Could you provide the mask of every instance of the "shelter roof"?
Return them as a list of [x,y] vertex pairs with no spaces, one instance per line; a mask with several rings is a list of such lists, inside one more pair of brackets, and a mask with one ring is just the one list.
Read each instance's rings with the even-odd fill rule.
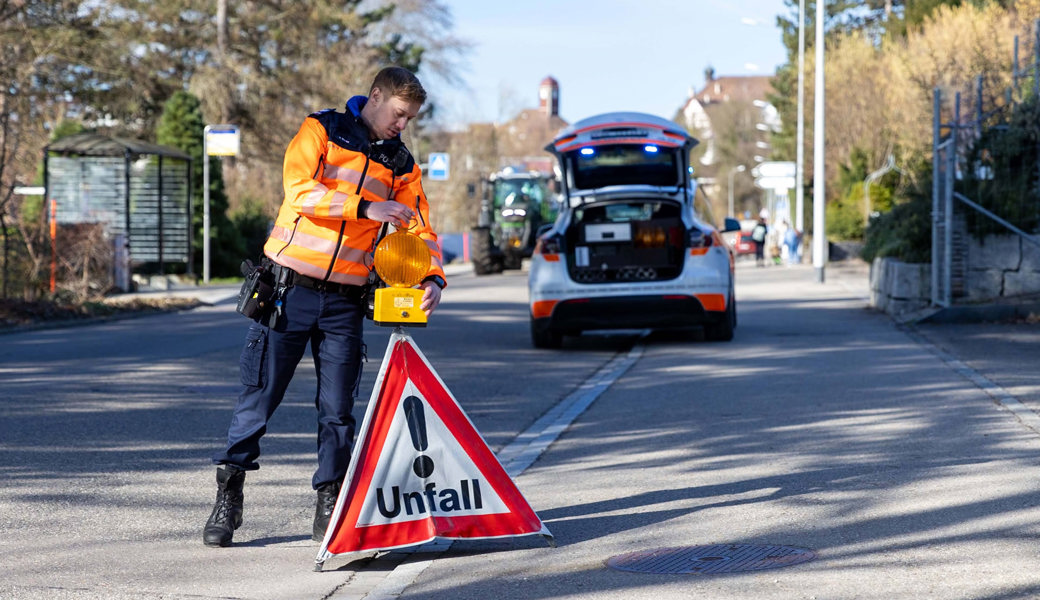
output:
[[93,133],[81,133],[64,137],[48,145],[44,150],[64,155],[99,156],[122,156],[128,153],[138,155],[156,155],[182,159],[191,160],[190,155],[176,148],[151,143],[134,139],[118,137],[111,137]]

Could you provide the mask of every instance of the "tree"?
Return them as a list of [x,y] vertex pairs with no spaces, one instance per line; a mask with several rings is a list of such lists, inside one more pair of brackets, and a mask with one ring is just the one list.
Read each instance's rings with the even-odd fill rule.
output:
[[203,140],[205,124],[201,113],[199,99],[187,92],[177,91],[166,103],[156,131],[157,143],[180,149],[190,155],[195,166],[191,193],[193,210],[192,221],[194,233],[193,238],[194,264],[196,274],[202,271],[204,192],[201,170],[202,160],[210,160],[210,202],[211,272],[216,276],[233,276],[238,274],[240,262],[247,257],[244,241],[241,234],[228,217],[228,202],[224,189],[220,158],[203,156]]
[[[932,100],[937,86],[949,97],[954,90],[969,91],[976,76],[984,74],[987,106],[1001,105],[1000,96],[1011,80],[1008,65],[1013,34],[1029,30],[1022,25],[1035,13],[1035,0],[1014,3],[986,2],[935,1],[919,3],[893,3],[890,11],[878,2],[868,2],[861,12],[849,8],[850,3],[829,1],[826,63],[827,99],[827,167],[828,199],[848,199],[850,191],[836,186],[842,169],[854,173],[861,169],[853,164],[856,151],[866,157],[865,173],[878,169],[892,154],[901,168],[922,163],[931,152]],[[773,86],[779,91],[773,100],[784,116],[782,131],[772,138],[774,149],[781,158],[794,158],[796,118],[797,84],[797,2],[787,0],[794,17],[779,19],[789,51],[789,62],[777,75]],[[812,107],[815,63],[806,59],[805,106]],[[806,22],[807,57],[813,56],[813,26]],[[806,110],[806,142],[811,146],[813,119],[811,110]],[[974,110],[973,94],[966,93],[962,105],[966,114]],[[903,168],[909,179],[920,178],[915,169]],[[811,163],[804,165],[810,178],[816,177]],[[813,20],[815,12],[807,7],[807,21]]]
[[[13,186],[30,180],[37,167],[47,131],[69,116],[98,133],[153,139],[166,102],[177,92],[187,90],[196,94],[203,123],[232,122],[242,131],[242,154],[225,165],[231,193],[221,192],[224,181],[214,181],[214,206],[229,196],[243,200],[228,203],[255,224],[281,200],[280,174],[283,151],[307,113],[330,106],[341,107],[352,94],[364,93],[377,69],[392,62],[450,82],[452,57],[466,46],[450,34],[450,12],[438,0],[242,0],[235,2],[204,0],[0,0],[0,36],[5,51],[0,70],[5,85],[0,87],[0,233],[6,235],[16,210]],[[213,215],[221,241],[233,239],[236,229],[217,222],[225,212],[215,209]],[[431,119],[437,107],[431,100],[419,120]],[[200,172],[201,154],[197,152],[196,173]]]
[[27,226],[22,217],[20,198],[14,195],[15,187],[32,182],[47,136],[46,125],[60,120],[64,115],[62,84],[66,74],[60,62],[51,58],[59,49],[77,43],[90,15],[75,2],[26,0],[19,2],[0,2],[0,40],[4,49],[4,57],[0,64],[0,159],[0,234],[3,244],[0,268],[2,279],[1,296],[6,297],[17,292],[29,297],[36,294],[31,266],[18,266],[16,257],[32,250],[25,247],[24,231]]
[[[275,0],[263,2],[235,2],[228,7],[229,28],[227,45],[218,60],[206,60],[190,78],[190,90],[202,100],[203,115],[239,125],[242,137],[241,156],[229,165],[228,181],[234,197],[266,198],[272,213],[281,199],[280,175],[284,149],[308,113],[330,106],[342,110],[351,95],[366,94],[375,71],[392,62],[418,72],[430,64],[433,72],[450,79],[446,65],[456,42],[447,32],[451,25],[445,8],[438,2],[411,0],[389,3],[375,3],[358,0],[313,0],[309,2]],[[433,117],[435,102],[427,102],[414,128]]]
[[432,142],[442,149],[446,148],[452,158],[451,170],[453,175],[446,181],[424,181],[427,196],[438,201],[437,208],[432,215],[434,228],[440,232],[453,232],[468,231],[476,225],[482,193],[482,180],[500,168],[500,160],[503,154],[498,133],[492,124],[472,124],[463,132],[451,133],[442,131],[432,135]]
[[[892,210],[873,220],[868,228],[866,257],[893,256],[906,261],[927,261],[930,255],[931,167],[931,131],[934,88],[940,88],[945,100],[940,118],[946,124],[953,118],[952,104],[954,92],[963,91],[961,119],[968,123],[976,112],[974,86],[977,76],[984,75],[984,108],[988,111],[1002,106],[1011,83],[1010,60],[1014,35],[1029,41],[1034,21],[1040,16],[1040,0],[1021,0],[1007,7],[997,2],[983,4],[967,3],[957,7],[941,6],[888,49],[892,56],[889,89],[902,95],[890,98],[890,103],[899,106],[903,120],[889,127],[900,139],[905,184],[898,189]],[[1012,119],[1006,132],[990,132],[982,137],[967,162],[966,181],[957,185],[999,212],[1015,202],[1011,197],[1019,195],[1033,183],[1019,178],[1035,151],[1036,131]],[[991,182],[974,180],[975,160],[991,162],[988,167],[1000,175]],[[1030,212],[1004,215],[1028,228],[1036,224],[1035,202],[1026,202]],[[1027,123],[1036,117],[1032,107],[1028,104],[1014,108],[1013,115],[1024,117]]]
[[[754,157],[764,152],[755,145],[763,140],[757,126],[762,120],[762,110],[751,101],[732,100],[707,105],[703,107],[711,122],[713,163],[705,169],[716,180],[716,189],[721,191],[712,198],[712,208],[715,215],[736,216],[728,214],[729,182],[733,183],[734,208],[737,215],[746,210],[758,211],[762,191],[754,187],[751,169],[755,164]],[[699,144],[691,154],[691,163],[699,166],[698,162],[707,144]],[[730,173],[741,165],[745,167],[743,174],[729,177]],[[699,137],[699,132],[691,132],[695,137]],[[753,202],[753,206],[747,206],[747,202]]]

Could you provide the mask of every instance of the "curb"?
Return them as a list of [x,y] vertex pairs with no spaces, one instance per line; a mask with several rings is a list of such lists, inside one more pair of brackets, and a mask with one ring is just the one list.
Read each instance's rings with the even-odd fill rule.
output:
[[1036,315],[1040,315],[1040,302],[1030,302],[1021,304],[994,304],[955,306],[938,309],[933,313],[913,321],[917,323],[949,324],[962,323],[1008,322],[1028,319]]

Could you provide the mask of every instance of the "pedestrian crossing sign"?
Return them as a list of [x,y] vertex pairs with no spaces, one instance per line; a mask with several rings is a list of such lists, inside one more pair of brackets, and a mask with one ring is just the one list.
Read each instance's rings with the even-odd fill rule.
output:
[[450,171],[450,155],[447,153],[430,153],[429,157],[427,175],[428,179],[438,181],[448,180]]

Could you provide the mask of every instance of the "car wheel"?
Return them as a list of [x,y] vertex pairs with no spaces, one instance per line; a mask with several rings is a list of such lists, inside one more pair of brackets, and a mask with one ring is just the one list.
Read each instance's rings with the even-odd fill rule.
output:
[[562,343],[563,333],[549,326],[548,319],[536,319],[532,318],[530,321],[532,342],[533,346],[540,349],[558,349],[562,347]]
[[710,341],[732,341],[734,334],[734,330],[736,326],[736,304],[733,296],[731,293],[728,303],[727,308],[722,319],[718,322],[709,324],[705,326],[705,338]]
[[494,256],[490,227],[476,227],[471,230],[470,241],[471,239],[471,260],[473,264],[475,274],[479,276],[501,272],[502,268],[501,261]]

